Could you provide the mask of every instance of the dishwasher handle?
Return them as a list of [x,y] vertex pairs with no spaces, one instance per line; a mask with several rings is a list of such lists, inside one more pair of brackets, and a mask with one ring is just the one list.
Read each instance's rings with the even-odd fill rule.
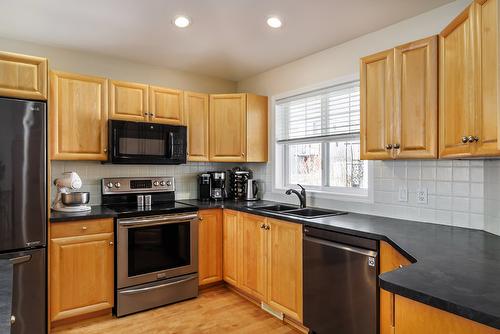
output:
[[378,257],[378,253],[375,251],[361,248],[353,246],[326,240],[313,237],[306,236],[302,239],[305,241],[311,242],[323,245],[324,246],[336,248],[344,251],[357,253],[358,254],[374,258]]

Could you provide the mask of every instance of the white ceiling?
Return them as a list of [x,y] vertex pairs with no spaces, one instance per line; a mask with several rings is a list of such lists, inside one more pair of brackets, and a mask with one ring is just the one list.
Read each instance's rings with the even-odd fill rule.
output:
[[[245,0],[31,0],[1,0],[0,5],[0,36],[119,57],[144,63],[163,66],[237,81],[242,79],[376,30],[450,2],[450,0]],[[184,30],[171,25],[172,18],[181,13],[192,18],[193,24]],[[284,24],[281,29],[273,30],[265,25],[266,17],[274,13],[283,18]]]

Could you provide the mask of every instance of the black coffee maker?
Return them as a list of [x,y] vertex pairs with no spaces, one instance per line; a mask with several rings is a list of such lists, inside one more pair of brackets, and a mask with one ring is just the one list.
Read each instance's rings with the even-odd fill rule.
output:
[[209,201],[211,197],[210,175],[209,173],[208,173],[203,173],[198,176],[198,196],[199,200],[204,201]]

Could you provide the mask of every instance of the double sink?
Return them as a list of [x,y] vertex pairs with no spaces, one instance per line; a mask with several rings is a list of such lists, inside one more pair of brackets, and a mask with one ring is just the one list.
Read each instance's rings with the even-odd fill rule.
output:
[[333,210],[314,208],[297,208],[299,207],[283,204],[278,204],[276,205],[265,206],[257,207],[253,207],[253,209],[265,211],[270,212],[279,213],[280,215],[298,217],[309,219],[340,215],[348,213],[346,212]]

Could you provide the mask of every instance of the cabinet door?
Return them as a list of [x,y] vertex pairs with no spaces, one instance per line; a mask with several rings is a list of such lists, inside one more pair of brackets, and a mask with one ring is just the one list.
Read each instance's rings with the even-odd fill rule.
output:
[[267,231],[268,237],[268,252],[267,256],[268,260],[268,304],[275,309],[280,311],[297,320],[302,321],[302,248],[302,225],[280,221],[272,219],[268,219],[268,224],[271,228]]
[[437,145],[438,96],[437,41],[437,36],[428,38],[403,45],[395,48],[395,69],[394,73],[395,87],[395,130],[394,142],[399,149],[395,149],[396,157],[401,159],[416,158],[437,158],[438,150]]
[[239,279],[238,274],[241,251],[240,247],[241,245],[239,231],[239,215],[237,211],[227,210],[225,209],[223,213],[223,277],[224,281],[232,285],[237,286],[239,285]]
[[148,85],[135,83],[112,80],[110,80],[109,118],[111,119],[131,121],[149,121],[148,98]]
[[114,265],[113,232],[105,233],[56,238],[51,238],[50,245],[50,321],[56,321],[112,308],[114,295]]
[[439,39],[439,143],[439,157],[465,157],[470,156],[472,143],[465,142],[466,137],[473,135],[474,123],[473,113],[474,103],[474,79],[472,59],[474,6],[470,6],[465,10],[441,32]]
[[475,89],[476,94],[475,121],[475,131],[472,136],[477,136],[478,142],[473,145],[474,150],[473,154],[477,156],[496,156],[500,155],[498,139],[498,117],[500,117],[498,110],[498,95],[497,91],[498,65],[498,34],[497,23],[498,19],[497,4],[497,0],[477,0],[475,5],[476,21],[476,35],[475,46],[476,50],[475,63],[476,72]]
[[247,293],[262,301],[267,301],[267,269],[266,265],[267,261],[267,230],[264,228],[266,224],[266,218],[264,217],[246,214],[241,214],[240,226],[241,232],[241,245],[242,249],[240,273],[240,288]]
[[185,92],[184,95],[185,100],[184,105],[184,110],[185,122],[187,126],[188,136],[188,161],[209,161],[209,119],[208,94],[204,94],[189,92]]
[[107,79],[62,72],[50,71],[50,132],[51,159],[58,160],[107,160],[107,151]]
[[268,158],[268,133],[269,129],[268,122],[268,100],[267,96],[260,96],[253,94],[247,94],[247,104],[246,115],[247,119],[246,140],[246,162],[267,162]]
[[4,96],[24,99],[47,100],[47,59],[36,57],[10,53],[4,52],[0,52],[0,96]]
[[386,145],[394,145],[393,138],[393,80],[394,52],[392,49],[370,56],[361,59],[361,67],[360,71],[361,75],[361,118],[360,137],[361,159],[366,160],[381,160],[393,158],[393,150]]
[[[394,294],[383,289],[380,289],[380,334],[394,334],[395,326],[395,296]],[[381,240],[380,245],[380,273],[382,273],[394,270],[401,266],[405,266],[411,264],[411,262],[403,256],[389,244]]]
[[183,124],[183,92],[179,90],[163,88],[161,87],[149,86],[149,105],[150,121],[160,123],[178,125]]
[[462,334],[498,334],[499,330],[467,319],[451,313],[411,300],[396,294],[395,299],[395,308],[396,312],[395,319],[395,333],[408,334],[441,334],[445,333]]
[[215,95],[210,95],[210,161],[244,162],[246,159],[246,99],[246,94],[219,94]]
[[199,243],[198,248],[199,268],[198,272],[199,276],[199,285],[202,285],[217,282],[222,280],[222,209],[212,209],[210,210],[201,210],[199,213],[200,218],[199,227]]

